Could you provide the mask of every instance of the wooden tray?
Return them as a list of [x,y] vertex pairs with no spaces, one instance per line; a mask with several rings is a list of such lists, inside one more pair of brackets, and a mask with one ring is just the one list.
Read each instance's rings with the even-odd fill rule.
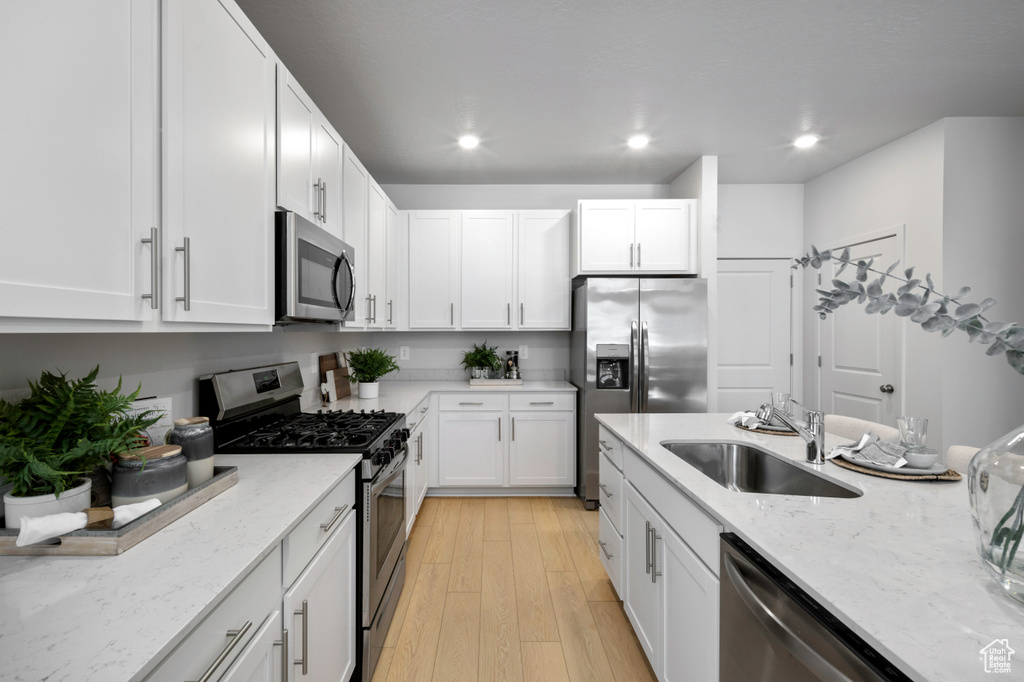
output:
[[60,544],[16,546],[19,529],[0,529],[0,555],[91,556],[112,556],[120,554],[227,489],[235,485],[238,479],[237,466],[214,467],[214,477],[202,484],[187,491],[170,502],[160,506],[116,530],[79,530],[59,537]]
[[519,386],[523,385],[523,379],[470,379],[469,383],[471,387],[502,386]]

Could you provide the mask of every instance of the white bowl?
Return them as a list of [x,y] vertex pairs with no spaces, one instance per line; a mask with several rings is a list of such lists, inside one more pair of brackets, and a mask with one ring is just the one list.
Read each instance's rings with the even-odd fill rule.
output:
[[928,450],[924,451],[908,451],[903,456],[909,466],[913,468],[925,469],[933,466],[938,461],[939,453],[933,450]]

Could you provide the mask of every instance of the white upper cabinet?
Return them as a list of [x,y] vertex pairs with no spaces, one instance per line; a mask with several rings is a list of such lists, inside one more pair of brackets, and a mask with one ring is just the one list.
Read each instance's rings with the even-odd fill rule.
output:
[[461,329],[512,329],[513,283],[513,232],[514,214],[510,211],[464,211],[462,215],[461,244]]
[[172,321],[265,324],[273,323],[272,229],[275,200],[275,55],[238,7],[229,0],[198,0],[163,4],[163,122],[164,126],[163,167],[164,278],[163,319]]
[[381,321],[385,329],[398,329],[401,312],[400,307],[398,279],[400,214],[396,206],[388,199],[386,209],[386,237],[385,266],[386,270],[385,283],[386,299],[382,299],[384,307],[384,311]]
[[413,329],[454,329],[456,317],[456,299],[458,295],[458,244],[460,214],[456,211],[410,211],[408,215],[407,236],[406,241],[408,256],[408,300],[409,327]]
[[316,135],[316,149],[315,180],[319,189],[319,201],[315,203],[317,209],[315,217],[325,229],[340,239],[343,232],[342,221],[343,217],[342,210],[343,197],[342,186],[342,162],[344,145],[342,139],[321,113],[317,118]]
[[366,256],[366,285],[363,296],[365,319],[369,328],[383,328],[387,325],[388,313],[387,285],[388,275],[388,243],[387,236],[388,198],[376,182],[371,179],[368,186]]
[[0,316],[11,317],[106,320],[144,320],[153,315],[147,295],[154,293],[150,268],[153,244],[142,244],[160,224],[158,198],[158,12],[156,4],[124,0],[99,1],[63,0],[59,1],[5,3],[0,24],[0,60],[4,65],[5,104],[0,107],[0,127],[4,132],[3,152],[0,156],[0,204],[7,209],[5,229],[0,230]]
[[647,200],[629,201],[607,200],[587,200],[579,202],[577,227],[575,235],[575,269],[577,274],[626,274],[639,273],[662,274],[691,274],[697,272],[697,253],[694,200]]
[[513,319],[517,329],[557,330],[570,328],[570,250],[572,215],[571,211],[522,211],[517,213],[516,238],[516,261],[517,305],[513,311]]
[[354,319],[345,323],[347,327],[363,327],[368,320],[367,277],[367,240],[369,188],[372,180],[365,168],[349,147],[345,144],[343,152],[342,179],[343,184],[342,219],[342,239],[355,250],[355,267],[356,299],[359,304],[354,306]]

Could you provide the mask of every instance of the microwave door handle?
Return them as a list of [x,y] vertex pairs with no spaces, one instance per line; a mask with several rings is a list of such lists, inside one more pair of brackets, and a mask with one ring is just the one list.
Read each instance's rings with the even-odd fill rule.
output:
[[629,357],[631,370],[630,385],[630,411],[635,413],[640,411],[638,403],[639,389],[637,385],[639,379],[638,364],[639,360],[638,345],[638,325],[637,321],[633,321],[631,325],[631,340]]
[[[337,293],[338,283],[338,278],[340,275],[341,267],[344,266],[347,270],[351,284],[347,301],[344,305],[340,305],[343,318],[352,308],[356,294],[356,284],[353,267],[344,251],[339,258],[339,264],[336,269],[335,278],[335,290]],[[340,300],[337,302],[340,304]]]

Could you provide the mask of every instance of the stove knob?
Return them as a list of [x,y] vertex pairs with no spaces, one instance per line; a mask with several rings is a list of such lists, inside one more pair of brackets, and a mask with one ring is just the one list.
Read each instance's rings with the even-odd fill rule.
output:
[[402,443],[407,441],[410,435],[410,430],[406,428],[399,429],[399,437]]

